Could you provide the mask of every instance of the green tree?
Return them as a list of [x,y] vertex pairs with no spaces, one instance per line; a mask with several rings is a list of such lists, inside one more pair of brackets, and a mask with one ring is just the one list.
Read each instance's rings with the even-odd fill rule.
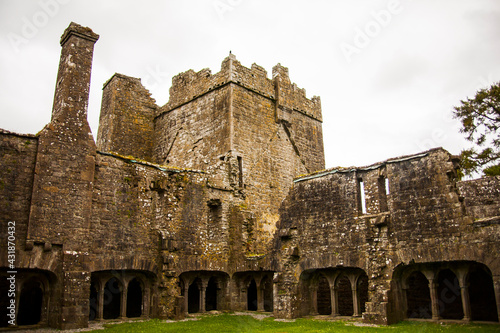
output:
[[462,126],[460,132],[465,134],[466,139],[474,144],[473,148],[466,149],[461,152],[461,168],[464,175],[470,175],[482,172],[486,175],[490,176],[495,175],[500,175],[500,132],[498,131],[500,126],[500,81],[488,88],[480,89],[473,98],[469,98],[461,101],[461,105],[454,107],[453,116],[461,121]]

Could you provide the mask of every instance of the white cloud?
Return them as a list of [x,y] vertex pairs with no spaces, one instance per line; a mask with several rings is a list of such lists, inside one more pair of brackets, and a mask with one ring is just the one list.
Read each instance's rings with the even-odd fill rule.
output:
[[[264,67],[270,75],[272,66],[279,62],[289,68],[291,79],[307,91],[307,96],[321,95],[324,119],[323,125],[327,166],[344,165],[365,165],[390,157],[417,152],[432,142],[456,154],[466,145],[451,117],[451,108],[480,86],[500,80],[498,33],[500,29],[500,3],[496,0],[464,1],[421,1],[399,0],[400,11],[372,37],[368,46],[361,48],[349,64],[339,47],[342,42],[352,43],[357,31],[377,22],[373,14],[387,9],[392,0],[350,1],[346,0],[278,1],[251,0],[159,1],[43,0],[29,1],[3,0],[0,4],[0,89],[3,95],[0,100],[1,128],[35,134],[49,121],[60,49],[59,38],[71,21],[90,27],[101,36],[95,47],[89,118],[94,135],[97,129],[103,83],[115,72],[140,77],[160,106],[167,101],[172,76],[191,68],[197,71],[208,66],[214,73],[219,71],[221,62],[231,50],[244,65],[249,67],[254,62]],[[59,3],[58,11],[44,24],[39,24],[38,31],[16,52],[7,36],[13,33],[22,36],[24,23],[45,10],[42,4]],[[221,3],[227,5],[222,13],[215,8]],[[152,80],[152,72],[161,74]]]

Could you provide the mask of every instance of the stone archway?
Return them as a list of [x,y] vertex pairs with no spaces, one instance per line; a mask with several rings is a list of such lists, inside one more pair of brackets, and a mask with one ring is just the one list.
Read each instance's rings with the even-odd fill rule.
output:
[[468,279],[470,304],[471,310],[471,320],[484,321],[499,321],[493,281],[490,273],[481,267],[474,267],[469,273]]
[[462,307],[462,302],[460,286],[458,279],[455,273],[449,269],[444,269],[438,273],[438,284],[437,291],[439,300],[440,314],[441,318],[446,319],[456,319],[460,320],[464,317],[464,313]]
[[250,311],[257,311],[258,307],[257,290],[257,285],[255,281],[255,279],[251,279],[251,280],[247,288],[247,310]]
[[218,310],[218,285],[216,277],[211,277],[208,282],[207,285],[205,298],[205,307],[206,311]]
[[139,317],[142,315],[143,299],[143,288],[141,283],[136,277],[129,282],[127,292],[126,317],[131,318]]
[[121,311],[121,305],[123,285],[121,283],[116,277],[112,277],[105,283],[104,288],[103,316],[103,319],[115,319],[120,317]]
[[352,292],[351,283],[349,279],[346,275],[341,275],[338,279],[336,285],[337,292],[338,298],[338,314],[341,316],[353,316],[354,312]]
[[419,271],[413,271],[407,279],[407,289],[406,293],[407,303],[407,318],[431,319],[432,317],[431,299],[430,294],[429,283],[427,279],[424,274]]
[[321,274],[318,281],[317,296],[317,310],[319,315],[330,315],[332,311],[331,302],[331,298],[330,285],[326,277]]
[[200,287],[201,281],[198,277],[189,285],[188,292],[188,313],[196,313],[200,311]]
[[91,284],[90,288],[89,307],[89,320],[91,321],[96,319],[98,315],[99,307],[99,291],[100,289],[97,283],[98,282],[92,281]]
[[43,291],[41,282],[36,279],[37,278],[32,278],[24,283],[22,286],[19,299],[19,304],[17,318],[17,325],[20,326],[30,325],[34,325],[39,323],[41,319],[43,300]]

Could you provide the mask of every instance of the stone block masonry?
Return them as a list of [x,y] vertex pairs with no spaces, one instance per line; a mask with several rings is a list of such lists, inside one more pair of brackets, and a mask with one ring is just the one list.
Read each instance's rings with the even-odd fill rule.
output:
[[[192,313],[219,310],[271,311],[277,319],[316,315],[358,317],[367,322],[389,324],[404,319],[482,321],[498,322],[500,305],[499,200],[500,179],[493,177],[461,182],[456,178],[457,158],[440,148],[367,166],[324,170],[321,104],[319,97],[307,98],[305,90],[291,82],[288,69],[278,63],[272,70],[271,79],[260,65],[242,66],[232,53],[222,61],[220,72],[189,70],[172,78],[169,102],[159,107],[139,79],[116,73],[104,84],[97,144],[93,138],[86,118],[94,44],[99,38],[91,29],[71,23],[61,38],[61,55],[51,121],[36,136],[0,131],[0,239],[6,239],[8,221],[16,222],[16,325],[21,328],[50,327],[63,329],[88,327],[89,321],[123,318],[181,318]],[[0,293],[10,290],[7,242],[0,242]],[[9,327],[6,298],[0,297],[2,316],[0,327]]]

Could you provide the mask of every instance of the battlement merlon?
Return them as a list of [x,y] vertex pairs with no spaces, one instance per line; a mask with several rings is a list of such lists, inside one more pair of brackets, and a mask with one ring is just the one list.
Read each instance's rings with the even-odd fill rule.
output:
[[261,66],[254,63],[250,68],[241,65],[234,55],[235,54],[231,54],[222,61],[220,73],[212,74],[210,69],[206,68],[196,72],[191,69],[177,75],[172,78],[172,85],[170,89],[170,97],[168,103],[159,110],[159,113],[167,112],[213,90],[226,85],[230,83],[234,83],[245,88],[253,91],[258,94],[277,102],[279,107],[300,112],[322,122],[321,109],[321,103],[319,97],[315,96],[311,99],[307,99],[305,89],[299,89],[295,83],[291,84],[288,74],[288,69],[279,64],[273,68],[273,79],[267,78],[267,71]]

